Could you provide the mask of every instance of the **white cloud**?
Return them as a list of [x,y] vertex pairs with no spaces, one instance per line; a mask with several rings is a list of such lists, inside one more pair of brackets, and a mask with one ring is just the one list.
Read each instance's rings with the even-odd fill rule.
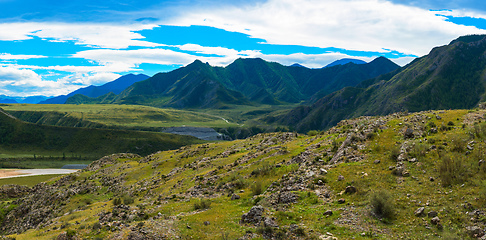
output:
[[14,55],[7,53],[0,53],[0,60],[23,60],[27,59],[42,58],[46,58],[46,56],[36,55]]
[[268,2],[242,7],[230,7],[214,8],[209,11],[205,9],[192,9],[166,22],[166,24],[183,26],[196,25],[210,26],[231,31],[244,33],[256,38],[265,39],[269,44],[300,45],[318,47],[334,47],[352,50],[382,52],[386,49],[391,49],[403,53],[421,56],[427,54],[433,47],[446,44],[458,36],[474,33],[486,33],[486,31],[469,26],[464,26],[445,21],[445,17],[437,16],[434,12],[415,7],[394,4],[388,1],[377,0],[270,0]]
[[144,37],[135,31],[155,28],[157,25],[149,24],[137,24],[125,25],[90,23],[70,23],[48,22],[31,22],[29,23],[4,23],[0,24],[0,40],[7,41],[32,39],[34,36],[58,42],[69,41],[74,41],[76,44],[96,47],[122,49],[131,46],[154,47],[163,45],[144,41]]

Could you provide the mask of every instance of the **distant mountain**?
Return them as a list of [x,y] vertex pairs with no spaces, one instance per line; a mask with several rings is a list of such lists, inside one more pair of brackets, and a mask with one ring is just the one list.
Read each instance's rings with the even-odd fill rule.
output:
[[21,97],[13,97],[2,95],[0,95],[0,103],[20,103],[35,104],[47,99],[49,98],[44,96],[39,96]]
[[486,79],[484,74],[486,70],[486,35],[461,37],[453,41],[448,45],[434,48],[427,56],[416,59],[411,63],[397,71],[362,82],[355,87],[348,87],[328,95],[318,100],[312,106],[301,106],[282,116],[268,119],[270,123],[274,121],[291,126],[295,126],[297,130],[304,132],[313,129],[324,129],[336,124],[343,119],[366,115],[382,115],[400,111],[413,111],[448,109],[466,109],[471,108],[486,100]]
[[[354,86],[362,81],[396,69],[400,67],[386,58],[380,57],[369,63],[360,65],[354,64],[340,65],[322,69],[311,69],[303,67],[289,67],[273,62],[268,62],[259,58],[247,59],[238,59],[226,67],[213,67],[198,60],[186,66],[167,73],[159,73],[144,81],[137,82],[118,95],[111,103],[126,104],[137,104],[161,107],[190,108],[224,108],[230,105],[270,104],[297,103],[312,99],[315,94],[326,94],[348,86]],[[101,100],[78,97],[69,102],[86,103],[100,103]],[[104,98],[104,104],[111,98]]]
[[5,97],[0,97],[0,103],[9,104],[18,103],[16,100],[8,97],[3,98]]
[[67,95],[63,95],[51,98],[40,102],[40,104],[65,104],[69,97],[79,94],[89,97],[96,98],[100,96],[104,95],[112,91],[114,94],[118,94],[134,83],[144,80],[148,79],[149,76],[142,74],[135,75],[133,74],[129,74],[121,77],[113,81],[100,86],[93,86],[93,85],[83,88],[77,90]]
[[344,58],[344,59],[337,60],[325,66],[326,67],[330,67],[338,65],[344,65],[349,63],[360,64],[366,64],[366,62],[361,60],[357,59]]
[[306,68],[306,67],[298,63],[293,63],[295,64],[290,65],[290,67],[301,67]]

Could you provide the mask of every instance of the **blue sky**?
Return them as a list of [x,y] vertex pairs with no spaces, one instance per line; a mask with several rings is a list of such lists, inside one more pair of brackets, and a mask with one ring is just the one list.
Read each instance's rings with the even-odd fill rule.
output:
[[486,34],[486,3],[481,0],[426,0],[422,1],[394,0],[227,0],[171,0],[163,1],[107,0],[103,1],[85,0],[57,1],[47,0],[0,0],[0,95],[19,96],[45,95],[50,96],[66,94],[81,87],[104,84],[128,73],[144,73],[148,75],[172,70],[190,63],[198,59],[216,66],[226,66],[238,58],[258,57],[286,65],[297,63],[313,68],[321,67],[341,58],[356,58],[368,61],[384,55],[402,66],[417,57],[425,55],[434,47],[447,44],[459,36],[469,34]]

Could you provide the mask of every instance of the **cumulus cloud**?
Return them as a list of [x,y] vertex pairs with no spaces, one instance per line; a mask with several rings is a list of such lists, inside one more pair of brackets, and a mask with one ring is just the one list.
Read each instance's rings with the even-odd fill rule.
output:
[[431,48],[440,45],[446,44],[458,36],[474,33],[486,33],[486,31],[469,26],[464,26],[445,21],[445,17],[437,16],[435,12],[415,7],[396,4],[387,1],[377,0],[270,0],[266,2],[244,7],[230,7],[216,8],[209,11],[205,9],[194,9],[178,16],[166,22],[167,24],[184,26],[195,25],[204,25],[247,34],[255,38],[265,39],[269,44],[298,45],[327,48],[332,47],[353,50],[378,52],[390,49],[403,53],[420,56],[427,54]]

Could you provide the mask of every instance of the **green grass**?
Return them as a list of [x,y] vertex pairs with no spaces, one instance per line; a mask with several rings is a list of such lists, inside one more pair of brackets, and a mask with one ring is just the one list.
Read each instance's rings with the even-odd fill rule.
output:
[[47,181],[62,175],[56,174],[51,174],[49,175],[26,176],[24,177],[4,178],[0,179],[0,186],[12,184],[21,185],[31,187],[39,183]]
[[164,109],[146,106],[136,105],[119,105],[109,104],[105,105],[99,104],[83,104],[79,105],[61,104],[4,104],[1,108],[26,121],[33,120],[26,116],[22,117],[21,112],[42,112],[46,114],[50,112],[62,113],[58,118],[69,117],[83,120],[110,126],[115,126],[131,128],[135,128],[140,127],[145,128],[178,127],[183,126],[206,127],[222,127],[239,126],[235,123],[229,123],[225,121],[220,117],[202,112],[200,113],[192,111],[169,109]]

